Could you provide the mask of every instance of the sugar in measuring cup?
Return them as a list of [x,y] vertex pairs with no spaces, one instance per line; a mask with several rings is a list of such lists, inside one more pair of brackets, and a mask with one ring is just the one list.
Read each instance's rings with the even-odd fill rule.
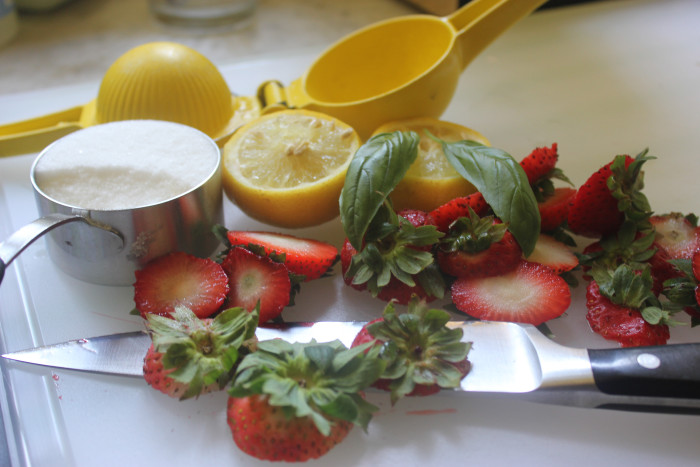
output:
[[144,120],[128,120],[93,126],[65,136],[47,147],[34,161],[30,176],[41,218],[21,228],[0,245],[0,279],[6,266],[38,237],[47,234],[47,249],[52,260],[63,271],[83,281],[107,285],[130,285],[135,281],[134,272],[152,259],[172,251],[182,251],[201,257],[210,256],[220,243],[211,230],[215,225],[223,223],[223,204],[219,148],[213,140],[199,130],[171,122]]

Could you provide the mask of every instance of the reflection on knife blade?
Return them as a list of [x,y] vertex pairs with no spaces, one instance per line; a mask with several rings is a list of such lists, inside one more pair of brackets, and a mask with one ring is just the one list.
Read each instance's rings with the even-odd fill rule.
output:
[[[597,350],[576,349],[557,344],[540,333],[535,327],[510,323],[453,321],[448,326],[463,328],[465,340],[473,343],[469,356],[473,370],[462,380],[461,391],[509,394],[536,401],[581,406],[619,405],[655,406],[666,412],[674,412],[677,405],[682,413],[700,413],[700,344],[682,344],[640,348]],[[71,341],[2,355],[7,359],[53,367],[110,374],[142,376],[143,358],[151,341],[146,332],[132,332]],[[364,323],[358,322],[318,322],[314,323],[290,323],[282,326],[259,327],[256,333],[260,340],[279,338],[292,342],[306,342],[312,339],[322,342],[338,339],[348,347]]]

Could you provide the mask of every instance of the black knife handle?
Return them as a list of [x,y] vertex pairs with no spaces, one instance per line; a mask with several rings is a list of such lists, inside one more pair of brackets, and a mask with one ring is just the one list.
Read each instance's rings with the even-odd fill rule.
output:
[[675,344],[673,345],[616,349],[589,349],[588,352],[595,382],[599,390],[607,394],[700,399],[700,344]]

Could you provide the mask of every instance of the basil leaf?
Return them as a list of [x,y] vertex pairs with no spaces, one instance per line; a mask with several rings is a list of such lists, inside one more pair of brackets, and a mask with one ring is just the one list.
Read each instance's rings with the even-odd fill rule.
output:
[[448,160],[456,171],[476,187],[482,194],[495,213],[508,227],[526,256],[533,252],[540,230],[540,215],[535,197],[526,175],[518,162],[511,156],[502,150],[484,145],[474,141],[462,141],[451,143],[442,141],[443,150]]
[[346,174],[345,183],[339,199],[341,220],[346,236],[354,248],[360,251],[363,238],[372,220],[391,192],[400,181],[416,158],[419,138],[415,132],[397,132],[375,135],[359,148],[350,164]]

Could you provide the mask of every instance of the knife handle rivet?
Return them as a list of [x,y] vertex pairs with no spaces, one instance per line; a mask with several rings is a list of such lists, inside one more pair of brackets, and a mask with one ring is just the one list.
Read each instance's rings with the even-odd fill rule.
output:
[[637,361],[639,365],[645,368],[650,369],[655,369],[659,367],[661,363],[660,359],[655,355],[648,353],[642,353],[637,356]]

